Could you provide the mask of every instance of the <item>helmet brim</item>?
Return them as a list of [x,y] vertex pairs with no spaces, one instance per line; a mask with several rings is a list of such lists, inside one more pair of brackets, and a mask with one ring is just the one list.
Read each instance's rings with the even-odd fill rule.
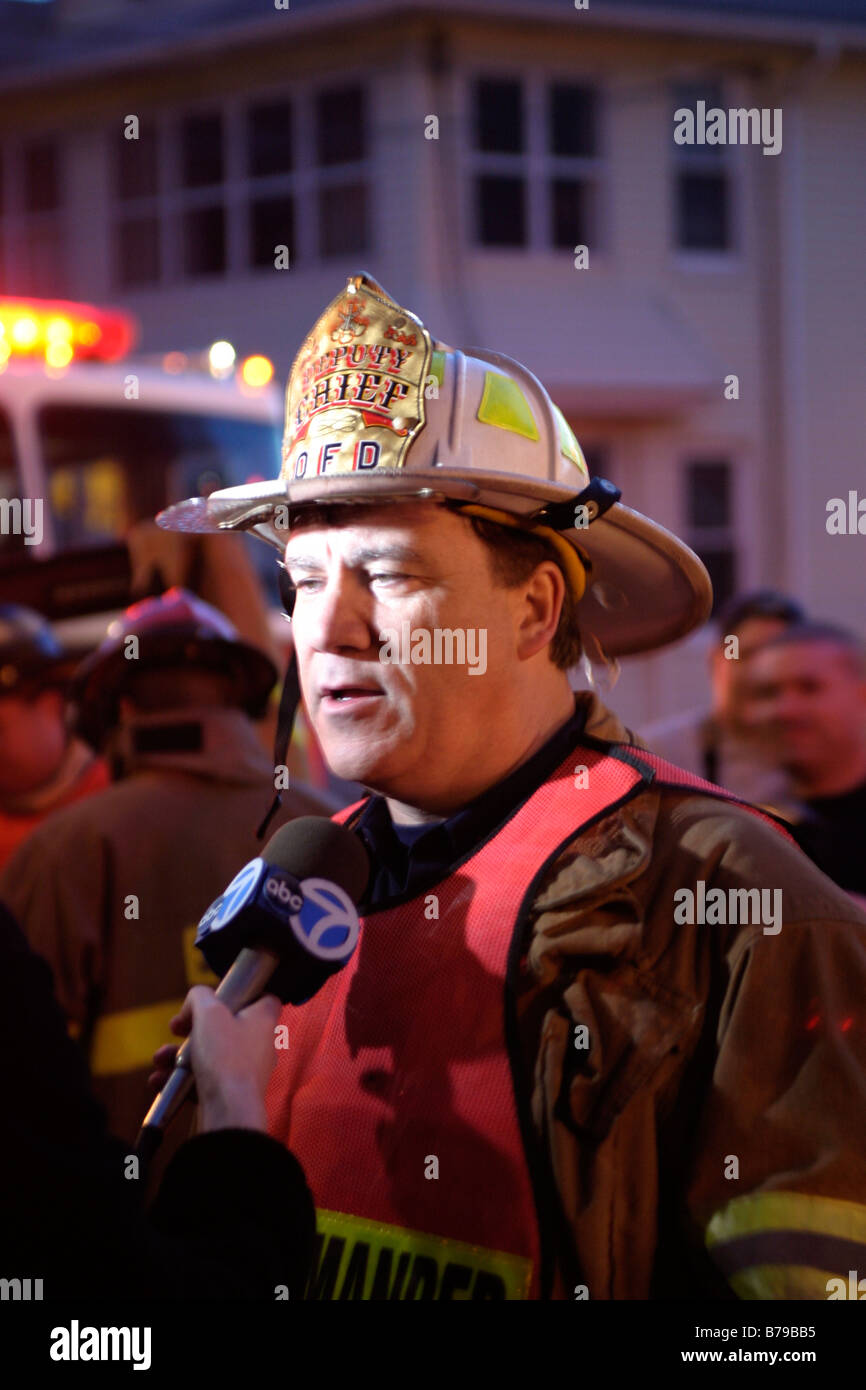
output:
[[[681,639],[707,620],[712,609],[712,586],[701,560],[689,547],[659,524],[618,502],[586,526],[560,532],[590,565],[587,589],[577,608],[581,631],[592,633],[606,654],[613,657],[649,652]],[[290,509],[341,502],[389,502],[421,497],[448,499],[487,506],[528,518],[545,505],[571,499],[574,493],[560,483],[472,469],[471,481],[446,469],[420,472],[337,475],[287,483],[277,480],[219,490],[206,498],[191,498],[162,511],[156,519],[164,529],[200,533],[248,529],[282,554],[288,534],[272,524],[277,507]]]

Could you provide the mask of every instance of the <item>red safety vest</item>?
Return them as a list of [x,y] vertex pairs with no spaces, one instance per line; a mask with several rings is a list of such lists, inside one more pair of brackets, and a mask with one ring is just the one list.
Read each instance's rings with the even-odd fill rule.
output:
[[[519,965],[525,915],[535,897],[541,874],[583,829],[654,781],[734,797],[644,751],[585,740],[494,834],[442,880],[410,900],[363,917],[359,946],[350,962],[305,1005],[284,1010],[289,1046],[280,1051],[268,1092],[269,1132],[290,1147],[302,1164],[317,1206],[318,1250],[307,1294],[309,1298],[462,1299],[566,1297],[556,1274],[555,1228],[564,1226],[527,1106],[532,1081],[518,1056],[514,980]],[[349,823],[363,802],[333,817]]]

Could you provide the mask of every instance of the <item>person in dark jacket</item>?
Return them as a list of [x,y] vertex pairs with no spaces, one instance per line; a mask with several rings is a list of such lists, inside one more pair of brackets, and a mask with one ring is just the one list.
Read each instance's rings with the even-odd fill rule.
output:
[[[167,1026],[191,984],[215,983],[193,945],[197,921],[237,871],[261,849],[254,832],[273,795],[275,772],[261,743],[256,723],[278,672],[267,656],[242,640],[222,613],[181,589],[133,605],[76,674],[73,692],[79,730],[109,761],[116,780],[100,794],[49,819],[21,847],[0,875],[0,897],[14,914],[30,943],[53,967],[57,997],[88,1059],[97,1095],[106,1108],[112,1132],[132,1142],[147,1101],[146,1079],[154,1051],[168,1038]],[[284,792],[279,822],[331,809],[307,788],[293,786]],[[167,1148],[184,1136],[177,1128]]]
[[45,1301],[84,1297],[262,1299],[302,1296],[314,1239],[314,1208],[300,1164],[284,1146],[266,1135],[263,1094],[274,1061],[273,1030],[281,1006],[269,995],[234,1018],[204,985],[190,991],[179,1021],[180,1030],[193,1032],[193,1064],[198,1086],[202,1131],[176,1151],[151,1206],[145,1207],[143,1178],[127,1145],[110,1135],[103,1110],[91,1091],[84,1056],[68,1035],[62,1012],[53,995],[51,969],[29,946],[11,914],[0,903],[0,1045],[7,1060],[0,1146],[0,1275],[8,1280],[37,1278]]

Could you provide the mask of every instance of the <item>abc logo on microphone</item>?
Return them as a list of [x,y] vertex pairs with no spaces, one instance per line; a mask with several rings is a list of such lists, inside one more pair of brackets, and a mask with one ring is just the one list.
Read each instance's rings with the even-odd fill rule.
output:
[[286,881],[279,879],[272,874],[265,881],[265,892],[295,913],[299,912],[303,905],[303,895],[293,892]]
[[308,878],[301,881],[302,902],[289,919],[295,935],[306,951],[323,961],[340,962],[351,956],[357,943],[360,927],[358,915],[352,899],[340,886],[325,878]]

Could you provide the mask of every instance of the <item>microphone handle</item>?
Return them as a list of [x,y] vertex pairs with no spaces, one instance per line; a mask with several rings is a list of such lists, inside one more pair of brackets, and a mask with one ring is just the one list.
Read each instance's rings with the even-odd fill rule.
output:
[[[135,1152],[148,1160],[159,1146],[165,1129],[190,1095],[195,1083],[191,1065],[192,1038],[190,1034],[179,1048],[169,1079],[155,1098],[145,1117],[135,1145]],[[280,960],[276,953],[264,947],[244,947],[216,989],[216,997],[235,1015],[262,995]]]

